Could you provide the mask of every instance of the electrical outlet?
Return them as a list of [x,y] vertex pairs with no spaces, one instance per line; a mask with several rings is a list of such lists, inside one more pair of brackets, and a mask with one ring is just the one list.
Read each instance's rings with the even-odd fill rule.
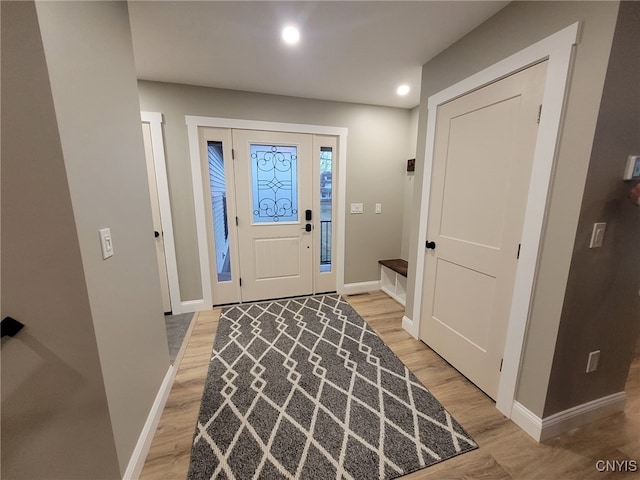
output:
[[596,371],[598,368],[599,364],[600,350],[596,350],[589,353],[587,365],[586,369],[586,373],[590,373]]
[[363,214],[363,204],[361,203],[351,203],[350,208],[350,213],[353,214]]
[[602,247],[606,228],[606,223],[594,223],[589,248],[597,248]]

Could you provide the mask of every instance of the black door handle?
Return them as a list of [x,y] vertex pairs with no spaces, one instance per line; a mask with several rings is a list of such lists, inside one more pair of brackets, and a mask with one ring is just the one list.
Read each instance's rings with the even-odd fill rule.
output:
[[427,249],[435,249],[436,247],[436,243],[432,241],[426,241],[426,245],[425,245]]
[[0,336],[2,337],[7,336],[14,337],[25,325],[11,317],[7,316],[0,323]]
[[312,225],[309,223],[307,223],[305,227],[305,231],[307,232],[311,232],[312,230]]
[[154,231],[154,237],[157,238],[161,235],[160,234],[158,231]]

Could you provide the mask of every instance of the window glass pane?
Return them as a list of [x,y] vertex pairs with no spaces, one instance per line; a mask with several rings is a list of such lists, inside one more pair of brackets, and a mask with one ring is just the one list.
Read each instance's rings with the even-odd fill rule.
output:
[[320,156],[320,226],[321,230],[320,239],[320,272],[330,272],[332,267],[331,255],[332,223],[332,151],[332,147],[321,147]]
[[211,203],[213,215],[213,223],[215,250],[215,257],[218,282],[231,281],[231,259],[229,253],[229,234],[227,208],[223,153],[222,142],[208,141],[208,148],[209,178],[210,183],[211,199]]
[[297,146],[291,146],[251,144],[250,148],[252,176],[253,214],[255,223],[292,222],[298,221],[297,170]]

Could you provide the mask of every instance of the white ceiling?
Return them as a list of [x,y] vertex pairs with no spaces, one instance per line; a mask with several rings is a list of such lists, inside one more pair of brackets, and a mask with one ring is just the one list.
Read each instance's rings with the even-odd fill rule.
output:
[[[129,9],[137,74],[142,79],[311,98],[410,108],[419,104],[421,66],[505,6],[507,1],[256,1],[237,1],[129,1]],[[295,46],[285,45],[280,39],[280,30],[286,24],[295,24],[301,29],[301,42]],[[394,92],[402,82],[411,86],[411,92],[404,98]]]

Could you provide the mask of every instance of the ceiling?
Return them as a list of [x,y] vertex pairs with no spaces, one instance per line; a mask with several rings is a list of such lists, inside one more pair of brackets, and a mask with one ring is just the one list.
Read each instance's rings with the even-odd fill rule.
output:
[[[409,108],[418,105],[422,65],[505,6],[507,1],[256,1],[237,1],[129,1],[129,10],[137,74],[141,79],[310,98]],[[294,24],[301,30],[301,41],[296,45],[288,45],[281,41],[280,31],[286,24]],[[412,88],[408,95],[401,97],[395,93],[399,84],[407,84]]]

